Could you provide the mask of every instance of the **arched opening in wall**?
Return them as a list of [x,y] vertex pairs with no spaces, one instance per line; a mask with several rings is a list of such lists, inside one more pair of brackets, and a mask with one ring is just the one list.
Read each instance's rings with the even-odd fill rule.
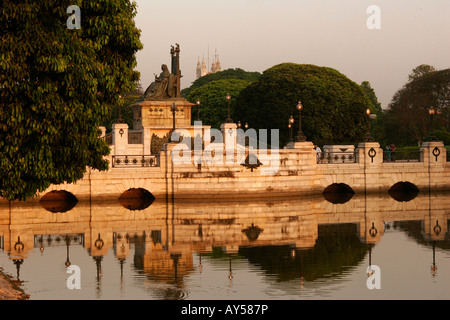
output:
[[154,202],[155,198],[150,192],[142,188],[132,188],[122,193],[118,200],[122,206],[130,210],[134,211],[138,211],[143,210],[147,208]]
[[413,200],[418,194],[419,193],[419,189],[413,183],[407,182],[401,181],[403,182],[398,182],[391,187],[388,192],[391,197],[397,201],[401,202],[405,202]]
[[341,183],[334,183],[325,188],[322,194],[326,200],[334,204],[342,204],[347,202],[353,197],[355,193],[353,189],[349,186],[347,184]]
[[55,213],[62,213],[67,212],[73,209],[79,200],[71,193],[67,191],[61,190],[54,190],[47,193],[41,198],[39,202],[42,207],[48,211]]

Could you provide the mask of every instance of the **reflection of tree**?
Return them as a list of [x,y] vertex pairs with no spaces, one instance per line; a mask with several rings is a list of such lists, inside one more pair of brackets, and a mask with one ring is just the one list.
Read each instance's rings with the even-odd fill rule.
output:
[[301,276],[308,281],[313,281],[320,278],[325,278],[337,276],[359,263],[363,259],[367,252],[367,246],[359,240],[356,225],[350,224],[344,224],[340,225],[335,225],[319,226],[319,232],[316,244],[311,250],[299,251],[293,257],[291,254],[292,247],[287,245],[285,246],[273,246],[251,247],[240,248],[239,255],[246,257],[252,263],[258,265],[269,274],[273,275],[277,275],[279,281],[286,281],[298,278]]

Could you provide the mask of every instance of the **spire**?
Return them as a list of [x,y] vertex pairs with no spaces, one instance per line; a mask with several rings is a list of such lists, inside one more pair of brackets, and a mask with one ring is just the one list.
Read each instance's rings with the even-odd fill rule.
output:
[[217,54],[216,68],[216,72],[222,71],[220,62],[219,57]]
[[202,70],[201,69],[200,59],[198,56],[198,61],[196,71],[196,75],[197,79],[201,77],[202,76],[201,73]]
[[208,70],[209,64],[209,45],[208,48],[208,61],[206,64],[205,59],[205,55],[203,54],[202,62],[200,64],[200,57],[198,60],[196,72],[197,79],[210,73],[215,73],[221,71],[222,71],[221,62],[220,64],[219,56],[217,52],[217,49],[215,49],[215,54],[213,55],[213,59],[210,70]]
[[207,68],[204,57],[203,55],[203,59],[201,69],[201,76],[203,76],[207,74]]

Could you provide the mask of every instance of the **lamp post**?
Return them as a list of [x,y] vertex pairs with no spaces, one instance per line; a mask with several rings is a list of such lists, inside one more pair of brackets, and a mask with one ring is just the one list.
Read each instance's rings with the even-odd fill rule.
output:
[[200,100],[198,99],[196,103],[197,105],[197,121],[200,121],[199,114]]
[[435,141],[436,139],[435,135],[434,137],[433,119],[434,115],[436,112],[436,110],[432,107],[431,106],[428,110],[430,117],[430,127],[431,135],[430,137],[431,141]]
[[228,115],[226,121],[227,123],[231,123],[233,122],[230,116],[230,103],[231,97],[229,93],[228,92],[226,98],[228,105]]
[[298,131],[297,142],[302,142],[306,141],[306,138],[302,131],[301,122],[301,111],[303,108],[303,107],[300,100],[297,105],[297,109],[299,112],[299,127]]
[[118,123],[123,123],[122,114],[122,97],[123,96],[119,95],[119,100],[120,98],[119,105],[119,116],[117,122]]
[[175,131],[175,112],[179,110],[178,109],[175,103],[173,103],[171,107],[171,111],[173,116],[173,128],[170,135],[170,140],[171,142],[175,142],[174,137],[173,139],[173,134]]
[[372,121],[371,122],[371,135],[372,141],[375,141],[374,136],[374,124],[375,120],[377,117],[377,115],[375,114],[370,114],[369,116]]
[[[372,138],[370,131],[371,133],[370,126],[370,120],[369,122],[369,126],[367,134],[365,140],[367,142],[373,141],[373,136]],[[371,110],[370,109],[366,109],[366,113],[369,118],[370,118],[371,114]]]
[[289,119],[289,122],[288,126],[290,130],[290,142],[293,142],[293,127],[294,119],[292,115]]

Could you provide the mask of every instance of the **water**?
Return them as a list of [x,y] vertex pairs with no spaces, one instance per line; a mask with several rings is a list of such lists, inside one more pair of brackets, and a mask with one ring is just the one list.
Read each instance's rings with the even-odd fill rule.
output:
[[[38,203],[0,207],[0,266],[4,272],[21,281],[21,288],[34,300],[120,299],[129,300],[250,300],[347,299],[450,299],[450,250],[447,227],[450,204],[448,195],[420,195],[409,201],[401,203],[388,196],[355,196],[344,204],[333,204],[321,197],[302,199],[262,199],[218,201],[199,200],[166,202],[158,199],[142,211],[131,211],[116,203],[79,203],[70,211],[63,213],[50,213]],[[81,289],[69,290],[66,283],[69,276],[66,272],[68,263],[79,266],[81,271]],[[380,266],[380,289],[367,289],[367,269],[369,265]]]

